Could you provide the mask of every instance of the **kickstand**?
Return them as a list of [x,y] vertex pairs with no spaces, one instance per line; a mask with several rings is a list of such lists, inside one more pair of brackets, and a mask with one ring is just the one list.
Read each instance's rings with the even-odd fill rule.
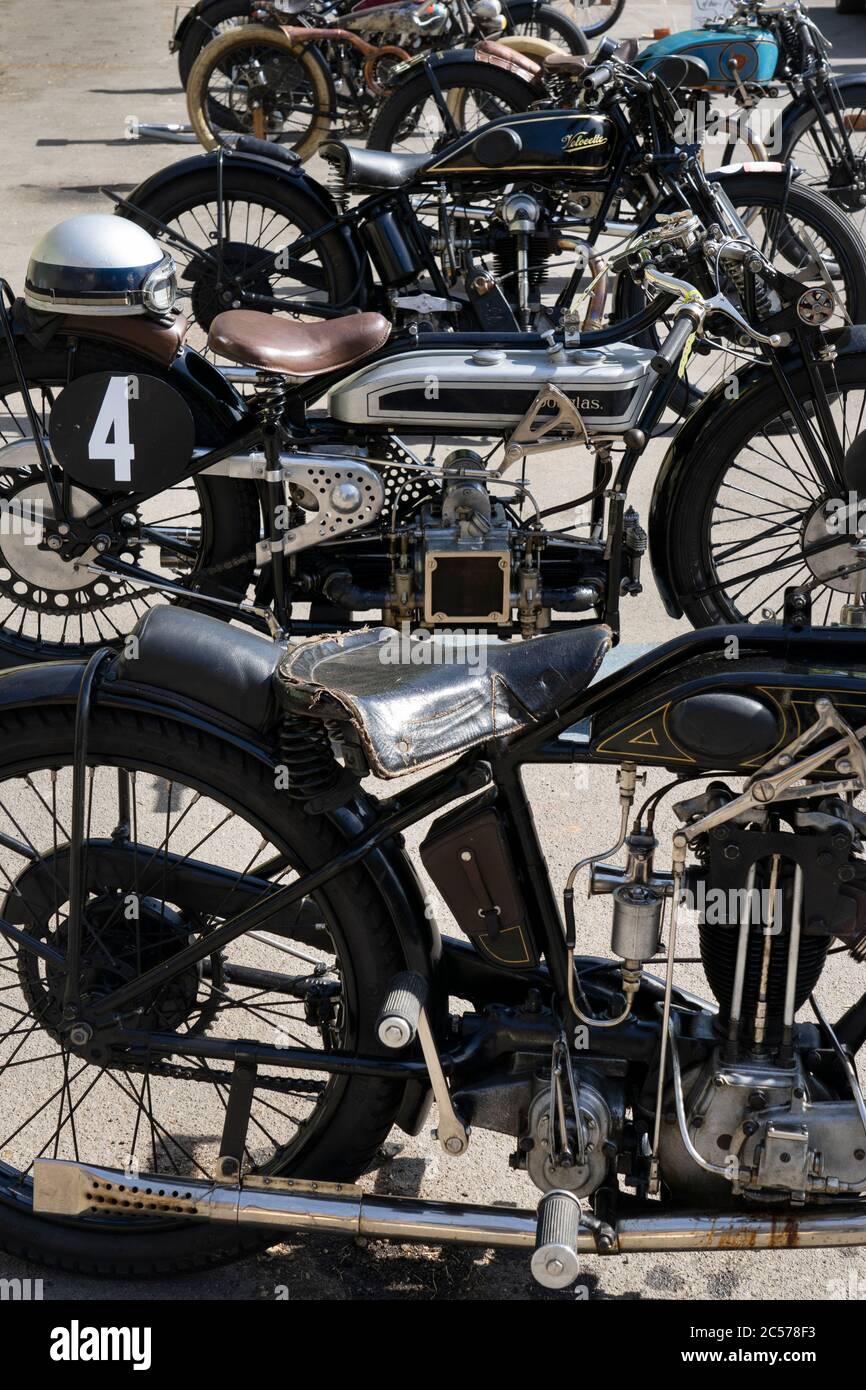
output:
[[217,1175],[222,1179],[240,1183],[246,1146],[247,1133],[257,1076],[256,1063],[240,1058],[234,1064],[217,1165]]

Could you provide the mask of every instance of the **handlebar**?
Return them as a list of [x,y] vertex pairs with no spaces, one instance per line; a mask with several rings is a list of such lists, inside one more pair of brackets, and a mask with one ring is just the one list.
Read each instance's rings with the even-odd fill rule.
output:
[[678,363],[690,339],[695,333],[703,318],[703,309],[696,306],[683,306],[677,315],[672,328],[659,351],[651,360],[651,367],[660,376],[666,376]]
[[591,91],[598,90],[609,83],[613,78],[614,74],[613,69],[609,64],[602,64],[586,76],[583,80],[584,89]]

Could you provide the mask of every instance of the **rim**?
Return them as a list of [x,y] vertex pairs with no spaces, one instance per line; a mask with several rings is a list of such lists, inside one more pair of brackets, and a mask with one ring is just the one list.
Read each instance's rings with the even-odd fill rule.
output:
[[[339,927],[322,901],[320,944],[297,943],[290,925],[236,943],[140,1002],[145,1021],[179,1038],[170,1076],[154,1059],[131,1067],[91,1063],[70,1052],[57,1025],[60,982],[32,955],[5,943],[0,948],[0,1192],[6,1202],[29,1203],[32,1162],[38,1157],[65,1158],[175,1177],[213,1176],[225,1114],[229,1075],[215,1063],[183,1055],[184,1040],[196,1032],[318,1050],[355,1044],[357,988]],[[239,907],[231,891],[243,875],[256,874],[274,884],[290,883],[297,873],[283,863],[291,848],[240,802],[188,775],[167,772],[144,759],[107,757],[87,769],[85,842],[84,975],[95,995],[200,937]],[[64,758],[44,759],[7,772],[0,781],[0,879],[6,892],[4,915],[14,893],[16,918],[62,951],[67,916],[65,847],[70,816],[71,769]],[[258,1072],[245,1157],[251,1172],[283,1172],[326,1123],[346,1081],[263,1066]],[[205,903],[181,883],[180,868],[194,864],[220,868],[228,885]],[[312,989],[317,996],[317,1022],[299,993]]]
[[[790,416],[782,410],[738,444],[734,458],[707,503],[703,528],[706,550],[711,559],[709,580],[726,621],[758,621],[780,614],[786,587],[806,584],[812,592],[814,622],[823,626],[840,620],[842,606],[861,591],[866,571],[858,568],[846,576],[844,568],[862,564],[853,552],[862,507],[851,512],[841,488],[832,498],[827,494]],[[830,406],[845,452],[861,434],[866,423],[866,389],[846,385],[833,393]],[[808,400],[803,406],[814,419]]]
[[[25,463],[27,473],[0,473],[0,646],[30,660],[84,654],[106,643],[118,644],[153,605],[166,601],[164,596],[120,577],[83,574],[80,583],[70,576],[70,565],[39,548],[48,509],[44,507],[42,473],[35,465],[36,451],[18,388],[0,389],[0,450],[11,449],[18,464]],[[176,582],[199,569],[212,544],[213,522],[207,492],[193,480],[177,484],[142,504],[134,514],[136,524],[112,544],[109,553]],[[29,381],[38,418],[46,433],[50,411],[63,383]],[[98,504],[97,499],[83,489],[74,489],[73,502],[81,513]]]
[[298,144],[309,131],[318,115],[316,96],[305,66],[276,39],[272,45],[261,39],[254,42],[241,42],[217,60],[203,83],[202,96],[210,129],[214,133],[221,131],[241,132],[292,145]]

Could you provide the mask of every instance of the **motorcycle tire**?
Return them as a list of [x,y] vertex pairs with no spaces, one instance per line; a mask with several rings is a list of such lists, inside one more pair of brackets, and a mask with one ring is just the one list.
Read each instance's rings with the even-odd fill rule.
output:
[[[208,1268],[273,1244],[279,1233],[241,1231],[224,1223],[116,1213],[75,1220],[33,1213],[31,1185],[20,1174],[30,1153],[40,1149],[40,1123],[59,1126],[60,1156],[123,1168],[117,1157],[126,1151],[142,1173],[160,1168],[167,1184],[182,1183],[187,1148],[196,1138],[196,1178],[214,1170],[225,1104],[220,1081],[157,1075],[124,1069],[122,1061],[105,1070],[95,1061],[70,1060],[69,1073],[86,1072],[75,1091],[75,1124],[48,1116],[21,1132],[22,1108],[45,1111],[46,1077],[39,1067],[56,1069],[45,1044],[23,1066],[20,1051],[13,1069],[2,1068],[0,1119],[4,1136],[15,1130],[18,1165],[6,1147],[0,1170],[0,1246],[6,1253],[58,1269],[109,1277],[165,1275]],[[93,825],[102,826],[117,807],[117,769],[125,769],[132,784],[134,839],[148,848],[167,821],[163,812],[157,822],[148,800],[154,779],[183,796],[186,807],[198,793],[195,815],[231,813],[233,834],[260,839],[299,871],[329,862],[346,844],[324,816],[313,816],[277,786],[269,761],[195,726],[103,703],[97,697],[88,722],[88,774],[98,782]],[[367,1166],[393,1125],[404,1087],[380,1077],[331,1077],[300,1127],[286,1123],[306,1100],[264,1089],[266,1077],[257,1081],[247,1143],[263,1153],[254,1166],[275,1175],[339,1182],[353,1182]],[[343,986],[340,1046],[348,1053],[377,1053],[376,1018],[393,978],[405,966],[396,931],[371,872],[359,867],[344,872],[314,897],[325,925],[323,949],[337,960]],[[31,784],[43,795],[40,845],[57,845],[45,816],[52,816],[51,777],[60,790],[53,822],[68,823],[69,772],[75,744],[75,705],[42,705],[5,711],[0,721],[0,787],[18,804]],[[259,1019],[236,1004],[227,1017],[229,1030],[262,1041],[284,1016]],[[131,1137],[136,1100],[156,1117],[151,1148],[146,1116]],[[209,852],[243,864],[231,843],[214,836]],[[41,1043],[53,1038],[31,1000]],[[227,978],[227,988],[217,991],[231,1007],[233,986]],[[24,966],[5,975],[11,992]],[[319,1051],[325,1045],[314,1029],[308,1045]],[[226,949],[241,954],[251,946],[245,939]],[[299,1030],[284,1022],[281,1035],[288,1039]],[[108,806],[100,812],[99,795],[108,795]],[[6,860],[17,877],[19,862]],[[283,1150],[281,1130],[291,1141]],[[41,1152],[59,1154],[52,1144]]]
[[181,84],[185,89],[192,68],[202,49],[224,33],[248,23],[252,0],[209,0],[209,2],[189,24],[178,48],[178,67]]
[[[589,45],[578,24],[562,11],[549,4],[540,4],[535,0],[506,0],[503,9],[509,22],[506,33],[518,36],[538,37],[553,43],[564,51],[577,55],[589,54]],[[229,0],[234,4],[238,0]]]
[[[325,138],[330,128],[331,78],[324,60],[313,44],[294,45],[282,30],[253,24],[229,30],[202,49],[189,75],[186,94],[189,117],[194,132],[205,149],[215,149],[221,130],[240,131],[264,139],[277,139],[280,144],[295,151],[302,160],[308,158]],[[209,87],[215,75],[250,52],[255,52],[259,65],[264,53],[277,68],[289,62],[296,64],[308,89],[309,113],[296,135],[290,136],[270,122],[266,105],[243,112],[231,109],[214,97]],[[268,103],[278,99],[265,83]]]
[[[523,78],[505,68],[488,63],[450,62],[446,60],[436,66],[436,78],[450,108],[450,94],[460,91],[481,95],[498,115],[527,110],[536,96],[533,86]],[[381,105],[371,128],[367,143],[367,148],[389,151],[398,143],[407,129],[416,129],[417,121],[413,119],[413,112],[422,109],[433,97],[426,73],[422,69],[394,89]],[[456,138],[448,134],[445,140]]]

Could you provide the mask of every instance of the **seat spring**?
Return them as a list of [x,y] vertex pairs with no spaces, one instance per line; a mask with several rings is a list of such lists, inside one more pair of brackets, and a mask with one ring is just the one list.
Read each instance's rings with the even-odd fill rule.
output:
[[273,424],[280,420],[284,412],[287,389],[287,383],[284,377],[269,373],[257,373],[255,399],[254,403],[257,416],[262,424]]
[[340,766],[336,759],[325,727],[320,721],[294,716],[285,716],[281,723],[279,733],[280,758],[288,774],[288,794],[293,800],[307,801],[331,789],[338,781]]

